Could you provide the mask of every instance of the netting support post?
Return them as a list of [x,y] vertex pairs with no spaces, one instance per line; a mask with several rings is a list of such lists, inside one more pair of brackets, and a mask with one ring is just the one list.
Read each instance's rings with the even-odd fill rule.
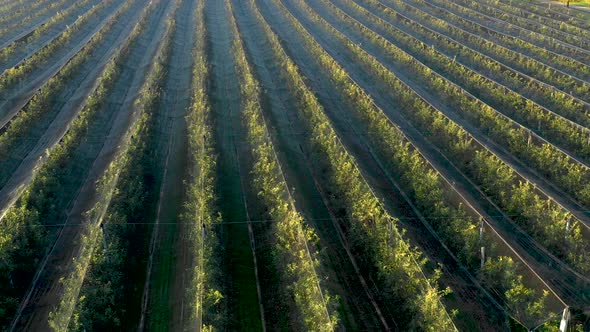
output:
[[101,222],[99,226],[100,228],[102,241],[103,247],[105,253],[105,257],[108,263],[107,245],[105,231],[104,226],[105,225]]
[[390,220],[389,224],[388,225],[389,238],[391,242],[390,247],[393,247],[394,242],[393,239],[393,220]]
[[483,244],[483,240],[484,226],[484,221],[482,217],[480,217],[480,223],[479,236],[479,240],[480,244]]
[[570,314],[569,307],[566,307],[563,312],[559,330],[561,332],[566,332],[567,330],[570,318]]
[[568,218],[567,223],[566,221],[565,235],[564,240],[565,238],[566,244],[568,240],[568,235],[570,230],[571,224],[571,218]]
[[485,263],[485,248],[483,240],[484,230],[484,220],[481,216],[480,218],[479,238],[480,249],[481,261],[481,268],[483,268]]
[[483,246],[482,245],[480,249],[481,257],[481,268],[483,268],[485,263],[485,247]]

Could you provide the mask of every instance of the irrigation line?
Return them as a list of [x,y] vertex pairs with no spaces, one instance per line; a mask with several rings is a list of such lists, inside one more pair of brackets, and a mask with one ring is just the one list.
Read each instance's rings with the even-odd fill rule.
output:
[[[379,306],[359,268],[355,258],[350,250],[350,247],[341,227],[337,220],[343,218],[337,218],[335,213],[329,203],[323,188],[319,183],[317,179],[317,175],[311,167],[308,155],[302,148],[302,153],[306,162],[306,164],[312,175],[313,180],[323,202],[332,217],[325,219],[330,219],[334,228],[338,234],[339,241],[346,253],[362,286],[365,293],[369,299],[374,309],[386,331],[391,331],[383,315]],[[399,330],[399,327],[394,319],[392,317],[392,321],[396,329]]]
[[[254,233],[249,212],[247,199],[244,190],[246,188],[242,174],[241,169],[240,159],[233,135],[231,139],[234,149],[235,158],[237,166],[238,176],[240,180],[240,191],[247,220],[248,234],[250,242],[250,246],[252,251],[255,276],[259,303],[259,307],[263,332],[267,332],[264,308],[262,299],[262,295],[256,251],[256,245]],[[230,19],[230,26],[234,20],[231,5],[227,0],[224,0],[225,4],[224,8],[226,10],[226,17]],[[240,36],[233,36],[234,31],[230,28],[233,40],[239,40]],[[234,65],[237,65],[234,52],[232,52],[234,57]]]
[[[5,15],[16,15],[27,14],[24,11],[25,7],[32,11],[41,5],[34,5],[40,2],[46,1],[48,0],[2,0],[0,6],[0,14]],[[6,20],[0,20],[1,21],[11,20],[7,17]]]
[[[534,1],[526,2],[538,7],[543,7],[541,10],[547,11],[546,12],[538,14],[545,17],[550,14],[546,13],[547,12],[551,12],[555,15],[559,15],[567,17],[567,20],[573,21],[579,24],[587,24],[586,20],[588,16],[587,16],[589,12],[580,9],[576,7],[567,7],[563,4],[559,3],[554,5],[561,6],[564,11],[557,11],[551,7],[553,3],[550,3],[546,6],[540,2]],[[577,26],[576,24],[570,23],[572,25]]]
[[[420,213],[418,209],[410,200],[406,194],[391,176],[380,160],[375,154],[369,143],[364,138],[365,134],[360,133],[352,126],[350,117],[348,115],[346,118],[352,132],[359,137],[368,150],[372,157],[377,163],[382,172],[400,193],[416,214],[418,217],[395,217],[395,219],[418,219],[439,242],[469,277],[472,282],[480,289],[484,292],[495,306],[501,310],[504,311],[503,307],[489,294],[463,265],[442,240],[433,228],[426,221],[424,216]],[[332,218],[323,218],[326,219],[331,219],[334,223],[334,225],[338,231],[342,241],[343,236],[342,231],[336,224]],[[325,200],[324,194],[322,190],[319,190],[322,197]],[[349,256],[350,252],[347,246],[345,247]],[[338,219],[357,219],[343,217]],[[314,176],[314,180],[317,187],[317,181]],[[356,265],[352,257],[351,256],[352,263]],[[463,217],[460,219],[466,219],[470,217]],[[368,186],[368,182],[363,178]],[[330,211],[333,215],[333,212],[330,208]],[[398,327],[394,320],[394,324]],[[373,193],[377,198],[376,193]],[[385,210],[384,206],[381,207]]]
[[[69,215],[64,224],[54,226],[61,227],[57,234],[56,238],[37,269],[36,273],[29,286],[26,295],[21,302],[18,309],[16,314],[12,321],[10,329],[11,332],[14,331],[19,320],[30,299],[42,273],[44,271],[50,256],[52,255],[63,233],[65,227],[70,225],[83,226],[85,227],[89,225],[89,223],[72,224],[68,224]],[[105,208],[100,214],[97,220],[102,220],[107,212]],[[122,45],[127,44],[124,42],[119,45],[119,48],[112,54],[117,54],[123,47]],[[112,190],[111,193],[106,199],[110,201],[112,194]],[[97,163],[97,160],[94,160],[92,167]],[[2,217],[0,216],[0,222]],[[118,178],[118,172],[117,175]]]
[[[165,183],[162,183],[161,186],[158,200],[158,204],[156,218],[156,222],[153,223],[154,227],[150,241],[149,252],[149,257],[146,276],[142,298],[141,315],[139,326],[137,331],[142,332],[145,328],[145,316],[149,300],[149,288],[150,282],[153,263],[153,257],[156,250],[156,244],[158,235],[160,218],[163,198],[165,190]],[[171,140],[166,148],[166,157],[162,179],[165,179],[168,173],[168,164],[170,157],[170,150]]]
[[[391,184],[395,187],[417,216],[412,218],[396,217],[396,219],[418,219],[421,223],[428,231],[441,245],[468,277],[471,282],[483,292],[492,303],[496,307],[506,314],[505,308],[499,303],[496,300],[481,284],[450,249],[433,227],[427,221],[418,208],[411,200],[407,194],[398,183],[391,175],[387,168],[383,165],[382,161],[378,158],[373,150],[367,142],[365,142],[369,152]],[[464,217],[460,219],[472,219],[469,217]],[[495,289],[492,290],[497,293]]]
[[[561,12],[555,10],[551,8],[551,3],[547,4],[550,6],[544,6],[542,2],[533,1],[527,2],[527,5],[532,5],[542,12],[530,10],[531,7],[523,7],[521,1],[511,1],[509,5],[515,7],[519,8],[522,12],[526,12],[531,13],[535,15],[541,19],[545,19],[552,20],[557,23],[563,22],[570,26],[574,27],[578,29],[582,30],[586,29],[589,25],[587,21],[575,16],[575,13],[571,14],[569,8],[564,6],[561,8],[565,9],[565,12],[561,11]],[[498,1],[506,5],[504,6],[508,5],[505,1]],[[579,24],[585,25],[584,27],[577,25]],[[561,17],[561,20],[555,17]]]
[[[38,64],[32,70],[32,72],[24,74],[18,81],[18,88],[13,81],[5,90],[0,90],[0,94],[6,91],[12,91],[9,95],[4,98],[0,98],[0,110],[8,104],[11,106],[11,110],[8,114],[0,116],[0,133],[4,132],[9,125],[20,113],[20,112],[33,98],[38,90],[46,86],[47,82],[58,75],[61,70],[74,59],[74,57],[96,37],[102,32],[104,27],[108,25],[124,6],[127,0],[108,0],[94,7],[76,20],[68,29],[78,28],[73,32],[69,39],[65,41],[61,48],[54,50],[45,61]],[[59,50],[68,47],[68,43],[71,43],[75,33],[86,34],[81,40],[71,47],[70,51],[57,60],[55,63],[47,63]],[[82,25],[88,20],[94,17],[93,15],[102,10],[108,11],[107,5],[112,5],[111,12],[101,19],[94,28],[89,29],[87,25]],[[7,75],[9,70],[23,66],[40,53],[36,53],[27,58],[22,60],[11,68],[7,68],[0,76],[1,78]],[[27,87],[30,91],[23,93],[26,97],[22,100],[18,101],[15,108],[14,101]],[[41,73],[37,73],[37,76],[41,76],[41,80],[36,77],[30,78],[34,71],[45,70]],[[40,51],[50,46],[50,44],[46,44]],[[0,221],[3,216],[0,210]],[[84,27],[91,31],[83,31]],[[27,79],[31,79],[28,83],[24,83]],[[46,77],[42,77],[49,73]]]
[[[0,36],[5,37],[8,32],[13,31],[19,28],[25,28],[25,30],[10,38],[0,45],[0,50],[2,50],[11,44],[29,36],[35,32],[39,28],[43,26],[57,14],[61,13],[77,5],[76,1],[72,1],[71,3],[67,3],[68,0],[62,0],[58,2],[54,2],[49,6],[55,6],[49,10],[53,10],[57,9],[54,14],[49,15],[45,18],[41,18],[41,20],[31,26],[27,27],[26,24],[32,22],[27,22],[27,20],[31,20],[38,19],[40,16],[47,15],[49,9],[42,9],[36,12],[32,13],[25,17],[21,17],[30,12],[23,12],[20,19],[16,19],[8,25],[4,25],[6,21],[0,23]],[[56,8],[59,6],[63,10],[60,13],[60,8]],[[43,11],[46,11],[40,14],[38,14]],[[67,9],[63,8],[67,6]],[[32,10],[38,9],[36,8]]]
[[[285,133],[281,135],[285,136],[289,136],[293,137],[298,136],[309,136],[311,133],[311,131],[302,132],[298,133],[295,132],[291,133]],[[528,129],[536,133],[551,132],[557,132],[561,133],[563,131],[555,130],[549,130],[540,129],[542,130]],[[367,136],[376,132],[371,131],[367,131],[364,133],[358,133],[358,135]],[[350,130],[342,130],[341,132],[345,134],[352,134],[356,132]],[[98,139],[94,141],[92,138],[84,140],[91,143],[96,142],[100,142]],[[235,138],[240,136],[237,134],[229,134],[225,137],[233,137]],[[164,133],[160,130],[155,129],[154,132],[159,134]],[[238,142],[237,145],[246,145],[248,142]],[[122,65],[121,67],[126,68],[133,68],[131,67]],[[29,137],[23,134],[20,137]],[[272,128],[276,128],[276,126],[271,126]],[[13,136],[18,137],[20,136],[16,135]],[[175,118],[174,116],[169,118]],[[19,154],[14,154],[17,155]]]
[[[415,93],[422,101],[428,105],[434,110],[439,112],[452,123],[454,123],[461,128],[470,135],[472,139],[478,143],[483,147],[490,153],[497,156],[487,146],[474,137],[466,130],[461,126],[448,117],[445,113],[441,111],[436,107],[431,104],[422,97],[418,92],[396,76],[389,68],[383,65],[373,56],[367,52],[359,46],[359,51],[371,58],[378,63],[393,76],[397,78],[399,82],[406,86],[406,88]],[[559,203],[543,190],[537,186],[535,186],[538,191],[543,194],[559,206],[562,210],[567,212],[568,210]],[[347,14],[341,11],[343,15],[344,15],[358,25],[359,25],[375,35],[380,36],[372,30],[367,27],[357,20],[351,17]],[[332,33],[339,33],[346,41],[347,39],[349,43],[353,43],[345,34],[336,29],[336,28],[326,21],[324,21],[327,25],[336,31]],[[515,169],[511,165],[513,164],[505,162],[503,158],[500,158],[504,163],[508,165],[513,169],[515,173],[528,182],[535,184],[535,182],[529,181],[528,178],[521,174]],[[575,216],[576,220],[582,221],[580,222],[589,229],[590,227],[584,220],[580,220],[582,219]],[[401,52],[405,52],[394,45],[384,39],[385,41],[393,47],[398,49]],[[412,57],[413,61],[420,65],[420,64],[425,67],[428,68],[416,59]],[[434,71],[430,71],[439,76],[441,79],[446,80],[444,78]],[[466,94],[469,92],[464,91],[462,88],[455,85]],[[470,96],[477,101],[478,100],[474,96]],[[339,8],[335,7],[337,9]]]
[[[214,226],[218,226],[226,224],[244,224],[248,222],[255,223],[271,223],[278,222],[281,220],[273,219],[255,219],[250,221],[244,220],[239,220],[235,221],[211,224],[205,227]],[[420,220],[422,217],[427,220],[452,220],[471,219],[471,217],[431,217],[423,214],[421,218],[415,217],[395,217],[396,219],[405,220]],[[82,226],[87,224],[82,223],[76,224],[65,224],[30,225],[26,227],[52,227],[75,226]],[[151,225],[156,224],[153,222],[134,222],[123,225],[123,224],[112,225],[117,227],[131,225]],[[497,218],[508,217],[508,218],[521,216],[519,215],[504,214],[500,215],[487,215],[492,218]],[[180,225],[184,224],[189,225],[189,223],[181,222],[159,222],[160,225]],[[332,218],[313,218],[307,217],[306,220],[315,221],[328,221]],[[361,220],[360,218],[346,217],[338,217],[338,219],[345,220]],[[543,216],[544,214],[531,215],[534,216]],[[582,211],[585,213],[590,213],[590,211]],[[2,227],[1,223],[0,227]]]
[[7,69],[12,68],[11,62],[21,63],[23,59],[28,59],[41,50],[46,46],[51,44],[68,31],[70,25],[75,23],[77,19],[64,26],[59,26],[76,15],[79,17],[99,6],[100,2],[87,3],[90,0],[84,0],[85,4],[79,3],[69,9],[67,13],[62,14],[59,20],[52,22],[50,26],[45,25],[40,29],[36,29],[28,34],[19,39],[15,40],[12,44],[6,46],[6,50],[0,49],[0,58],[7,62],[1,65]]
[[[81,15],[58,36],[59,37],[52,40],[53,41],[59,38],[73,29],[77,29],[78,30],[73,30],[72,34],[79,32],[86,26],[82,25],[95,14],[101,10],[106,9],[108,5],[115,3],[116,0],[107,0],[97,5],[92,6],[90,10]],[[30,60],[32,58],[38,54],[36,53],[30,55],[30,57],[23,59],[16,64],[10,68],[5,69],[0,76],[1,77],[8,75],[8,71],[13,68],[18,68],[27,64]],[[110,21],[110,19],[117,10],[115,10],[104,19],[98,22],[98,27],[94,29],[96,33],[105,25]],[[52,43],[47,43],[46,45],[39,49],[39,51],[49,47]],[[71,42],[73,36],[71,34],[70,37],[65,40],[65,43]],[[120,8],[125,1],[121,1],[118,8]],[[88,38],[84,39],[91,39],[95,35],[93,34]],[[82,48],[86,43],[83,43]],[[55,52],[59,49],[57,49],[53,52]],[[74,55],[78,52],[74,53]],[[18,82],[22,81],[22,79]]]
[[[517,255],[520,260],[524,262],[527,266],[552,292],[565,306],[565,304],[563,301],[555,292],[552,288],[548,286],[544,280],[538,275],[536,271],[531,268],[530,266],[511,245],[509,245],[507,241],[502,237],[499,234],[495,229],[488,221],[487,219],[482,216],[479,212],[475,212],[481,217],[482,217],[485,222],[502,241]],[[469,181],[471,185],[475,187],[477,191],[481,193],[485,197],[489,197],[483,193],[476,184],[471,181],[462,171],[455,167],[453,162],[448,159],[444,156],[445,159],[465,178]],[[477,211],[461,193],[457,189],[455,191],[462,199],[473,211]],[[455,189],[454,184],[451,184],[451,181],[441,174],[439,173],[448,185]],[[550,196],[546,194],[547,198],[548,197],[566,211],[571,212],[571,211],[566,209],[558,203],[553,200]],[[528,234],[521,229],[520,226],[515,224],[511,220],[511,224],[524,233]],[[576,271],[569,269],[573,272],[579,277],[587,280],[587,278],[582,276]],[[488,199],[488,201],[497,209],[495,210],[501,211],[501,209]],[[543,250],[557,260],[562,261],[555,257],[543,247],[542,248]],[[474,140],[478,142],[490,152],[486,145],[474,138]],[[525,177],[515,170],[513,171],[526,180],[526,177]],[[437,110],[433,105],[424,100],[426,102],[432,107]],[[501,217],[505,217],[507,220],[512,218],[506,218],[506,215],[502,215]],[[537,243],[537,241],[533,239],[533,242]],[[409,87],[414,91],[416,90]],[[568,268],[570,267],[566,264]],[[442,155],[442,153],[438,152]]]
[[[87,12],[93,9],[101,3],[90,3],[90,0],[82,0],[82,1],[74,4],[62,12],[57,12],[60,16],[56,21],[52,22],[48,25],[48,22],[52,21],[55,16],[51,17],[35,26],[29,31],[24,32],[11,40],[6,42],[0,46],[0,54],[4,52],[4,48],[7,48],[15,44],[15,46],[22,46],[21,43],[25,41],[28,54],[23,58],[28,58],[29,56],[61,36],[61,34],[67,31],[69,24],[65,24],[65,26],[59,26],[69,18],[74,16],[76,11],[90,4],[92,5],[83,9],[81,13],[78,13],[78,17],[83,16]],[[59,30],[52,38],[42,41],[42,45],[32,52],[29,46],[30,43],[37,41],[42,37],[39,33],[45,33],[52,28],[56,28],[56,25]],[[6,55],[2,54],[1,56],[5,58],[13,54],[17,50],[13,50],[12,52]],[[43,29],[43,31],[39,31],[38,27]],[[74,25],[75,22],[69,23]]]
[[[159,197],[159,201],[157,211],[156,222],[152,224],[154,224],[154,228],[152,232],[151,241],[150,239],[149,256],[146,277],[144,284],[142,299],[141,310],[141,316],[139,325],[137,331],[139,332],[144,331],[145,327],[145,317],[149,300],[149,290],[151,275],[153,264],[153,257],[156,250],[156,244],[159,231],[159,224],[161,212],[163,198],[165,190],[165,183],[162,183],[160,190]],[[166,157],[164,168],[163,179],[165,179],[168,173],[168,163],[170,155],[170,143],[167,148]]]
[[[495,114],[503,118],[507,121],[528,132],[543,143],[549,144],[568,156],[573,160],[583,165],[589,169],[590,165],[574,156],[560,147],[537,134],[537,132],[530,129],[486,103],[463,88],[458,84],[443,76],[411,55],[382,35],[371,29],[330,2],[330,4],[339,10],[344,15],[374,35],[377,36],[399,52],[412,58],[412,60],[417,66],[425,68],[431,71],[437,77],[449,83],[461,92],[480,105],[486,106],[495,111]],[[526,101],[531,103],[538,107],[543,111],[558,118],[562,119],[578,130],[583,132],[590,138],[590,129],[554,112],[522,95],[516,92],[510,88],[485,75],[479,73],[466,66],[460,65],[464,68],[490,81],[497,86],[498,89],[505,89],[519,96]],[[372,14],[378,19],[403,35],[407,36],[423,46],[428,47],[427,45],[411,35],[401,30],[377,16]],[[403,81],[386,66],[382,64],[382,66],[399,79],[399,81]],[[418,92],[407,84],[405,84],[408,88],[413,90],[417,95],[421,95]],[[447,59],[450,58],[441,52],[435,51]],[[434,108],[438,109],[424,99],[424,98],[420,98]],[[370,56],[369,51],[362,51]],[[371,56],[377,61],[376,57],[372,55]],[[455,122],[447,116],[450,121]],[[560,133],[562,131],[553,130]],[[350,38],[346,37],[351,43]],[[346,34],[340,32],[343,36]]]

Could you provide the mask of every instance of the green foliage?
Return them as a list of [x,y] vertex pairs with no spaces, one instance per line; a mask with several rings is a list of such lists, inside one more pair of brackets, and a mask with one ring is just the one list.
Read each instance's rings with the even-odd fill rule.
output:
[[[137,310],[141,296],[141,288],[125,286],[142,283],[147,262],[148,246],[147,237],[153,227],[133,224],[144,222],[153,215],[155,198],[154,181],[154,156],[151,150],[155,116],[165,73],[164,68],[170,51],[171,35],[175,28],[174,22],[169,18],[164,36],[156,54],[156,61],[148,74],[140,93],[134,104],[134,109],[137,117],[126,133],[117,156],[101,179],[98,189],[99,201],[88,214],[91,226],[103,223],[103,231],[94,233],[91,246],[97,247],[97,237],[102,235],[108,246],[104,254],[93,261],[86,267],[87,273],[83,274],[84,279],[73,315],[74,319],[67,330],[80,331],[98,331],[127,329],[134,325],[134,318],[139,314]],[[154,9],[151,5],[133,31],[135,35],[139,34],[146,22],[145,17]],[[93,254],[101,249],[92,249],[88,258]],[[53,314],[52,318],[57,318],[60,314]],[[173,8],[178,9],[178,1]],[[64,325],[53,323],[59,327]]]
[[[11,15],[3,15],[0,19],[0,24],[2,27],[0,30],[0,36],[4,37],[8,33],[16,30],[31,24],[34,19],[64,5],[70,4],[72,0],[61,0],[49,3],[43,0],[37,0],[33,3],[28,3],[18,11]],[[19,5],[23,5],[24,0],[20,0],[18,1],[11,1],[12,6],[3,7],[7,11],[13,9]]]
[[546,307],[547,303],[548,292],[544,290],[542,294],[538,294],[535,290],[526,287],[523,282],[523,276],[518,274],[517,269],[517,265],[510,257],[500,256],[495,259],[488,259],[480,273],[482,279],[489,284],[494,285],[497,290],[503,292],[502,295],[506,306],[510,308],[513,316],[526,326],[536,326],[538,322],[556,318]]
[[[189,149],[188,154],[190,162],[185,209],[182,218],[187,224],[192,253],[194,257],[191,275],[190,284],[186,293],[186,302],[190,308],[191,317],[187,321],[185,329],[192,329],[200,326],[205,331],[224,330],[226,313],[224,311],[225,301],[219,280],[223,278],[220,266],[223,250],[217,238],[215,223],[220,222],[220,216],[216,213],[215,176],[217,167],[211,125],[211,111],[208,99],[208,88],[207,84],[208,68],[206,57],[207,44],[203,10],[205,5],[205,1],[199,0],[195,14],[197,24],[195,28],[196,39],[193,51],[194,64],[193,69],[193,87],[192,104],[189,112],[186,117],[188,132]],[[203,230],[209,235],[203,237]]]
[[[551,199],[537,191],[512,169],[508,167],[487,149],[473,140],[470,134],[428,103],[377,60],[347,38],[306,6],[302,5],[308,14],[326,30],[341,41],[364,67],[389,86],[392,95],[399,99],[403,112],[425,133],[465,172],[472,175],[488,194],[497,199],[500,198],[500,206],[523,217],[514,219],[536,239],[579,271],[585,272],[588,262],[580,262],[587,258],[588,240],[580,238],[579,242],[573,243],[562,241],[566,230],[565,210]],[[473,98],[468,97],[463,90],[438,74],[433,74],[431,69],[415,61],[412,56],[346,15],[332,4],[330,9],[345,22],[363,33],[370,41],[384,50],[393,59],[413,69],[415,73],[432,92],[440,94],[441,98],[450,103],[467,118],[490,131],[494,137],[498,137],[510,151],[517,151],[521,155],[526,155],[535,150],[535,145],[528,144],[526,130],[516,126],[506,118],[501,116],[492,108]],[[504,175],[500,175],[499,179],[517,178],[522,179],[523,186],[510,186],[506,183],[497,182],[497,174],[501,169]],[[436,51],[422,45],[422,49],[433,57],[437,55]],[[446,61],[449,67],[458,66],[455,62],[440,56],[441,61]],[[555,154],[564,154],[551,146],[545,146]],[[579,221],[574,219],[572,225],[574,229],[580,227]],[[575,260],[568,252],[573,245]],[[375,145],[386,140],[375,139]],[[432,189],[423,189],[422,192],[427,193]],[[558,159],[563,162],[564,158]]]
[[[33,33],[25,38],[19,40],[0,50],[0,61],[4,61],[8,60],[9,56],[15,52],[19,48],[21,48],[41,38],[46,31],[62,23],[71,15],[82,8],[85,10],[89,8],[90,0],[84,0],[74,4],[63,11],[59,12],[59,11],[54,15],[45,23],[41,26],[35,29]],[[63,1],[54,2],[49,5],[44,7],[41,13],[46,12],[53,9],[67,0],[61,0]],[[18,21],[18,26],[23,26],[31,16],[30,16],[25,19]],[[2,35],[2,31],[0,29],[0,36]],[[35,16],[39,16],[38,12]],[[11,31],[15,28],[11,27]]]
[[[7,125],[6,129],[0,135],[0,159],[0,163],[6,170],[0,173],[0,185],[7,181],[13,170],[19,163],[15,161],[14,155],[21,155],[22,153],[14,152],[22,149],[22,145],[39,138],[44,131],[42,126],[49,126],[51,119],[57,115],[59,108],[54,106],[58,98],[68,84],[73,84],[72,78],[77,71],[84,66],[97,47],[102,47],[105,37],[117,23],[117,19],[127,12],[133,1],[130,1],[120,7],[111,20],[55,75],[51,77],[23,108],[15,116]],[[50,153],[54,153],[53,148],[49,148]],[[84,114],[77,117],[85,119]]]
[[263,115],[259,100],[260,89],[246,56],[240,34],[234,17],[231,2],[226,0],[226,5],[230,13],[230,23],[234,37],[233,46],[242,93],[242,105],[248,140],[250,145],[254,162],[252,173],[254,177],[254,186],[259,196],[268,209],[268,214],[271,219],[277,221],[273,229],[275,240],[276,263],[281,272],[281,277],[288,287],[300,316],[303,320],[306,329],[313,331],[335,331],[337,320],[336,315],[328,310],[331,300],[329,296],[323,293],[316,270],[319,264],[316,254],[309,249],[309,242],[314,236],[311,229],[304,227],[302,218],[297,211],[281,170]]
[[[398,300],[403,299],[408,301],[396,309],[400,313],[406,313],[413,318],[410,323],[415,328],[427,330],[451,330],[453,325],[440,301],[447,291],[440,291],[434,286],[437,280],[428,280],[422,273],[423,260],[420,253],[408,245],[394,221],[383,208],[363,178],[352,158],[340,141],[317,99],[305,84],[297,67],[284,51],[279,40],[252,1],[252,9],[263,28],[282,69],[285,77],[297,99],[302,121],[307,124],[309,144],[320,169],[324,170],[329,182],[331,192],[330,199],[336,208],[345,213],[342,217],[350,222],[359,249],[363,251],[363,256],[371,260],[377,270],[380,283],[386,286],[381,290],[383,297]],[[306,47],[326,68],[335,81],[347,81],[346,73],[313,40],[305,30],[284,8],[280,6],[295,28],[304,38]],[[371,102],[359,97],[356,90],[350,85],[342,85],[351,99],[370,106]],[[381,136],[384,141],[390,140]]]
[[5,71],[0,77],[0,94],[9,88],[13,87],[29,74],[38,69],[49,64],[52,55],[59,50],[65,47],[73,47],[71,44],[72,38],[87,22],[98,14],[109,9],[109,6],[113,4],[115,0],[108,0],[102,2],[81,16],[75,23],[70,26],[57,38],[20,64]]
[[[509,117],[504,117],[502,113],[531,128],[541,126],[544,130],[541,136],[576,153],[579,157],[585,157],[590,151],[588,143],[590,131],[546,109],[513,91],[447,57],[433,48],[410,36],[368,13],[364,8],[351,1],[346,1],[354,10],[359,11],[367,18],[387,31],[387,35],[404,48],[399,48],[348,17],[333,5],[330,6],[343,20],[356,27],[369,39],[383,49],[390,59],[411,69],[415,78],[433,94],[437,95],[465,118],[479,127],[499,144],[508,148],[510,152],[532,165],[538,172],[554,182],[583,203],[590,203],[587,199],[590,191],[590,169],[567,155],[552,145],[535,138],[528,140],[533,144],[525,143],[530,134],[526,128],[519,127]],[[590,121],[582,104],[578,103],[578,108],[570,109],[567,114],[583,124]],[[489,102],[491,106],[466,94],[460,85]],[[412,55],[418,55],[426,64],[419,63]],[[512,144],[511,138],[517,138],[521,144]],[[430,68],[444,74],[445,78],[435,73]],[[386,72],[385,68],[377,68],[372,64],[374,69]],[[557,112],[563,112],[567,109],[560,107]],[[391,81],[387,76],[383,79]]]
[[[571,49],[562,45],[551,38],[546,38],[523,31],[515,34],[519,34],[518,38],[511,35],[502,33],[496,30],[492,30],[477,22],[485,20],[482,15],[468,8],[463,7],[458,4],[437,0],[433,1],[431,5],[422,0],[416,0],[421,4],[428,6],[436,5],[449,10],[442,15],[450,22],[454,22],[457,25],[475,34],[488,36],[490,40],[513,50],[532,57],[546,63],[551,63],[556,68],[585,80],[587,80],[590,74],[590,67],[582,62],[576,60],[568,56],[569,54],[576,55]],[[582,57],[582,54],[577,54],[577,57]],[[472,17],[472,19],[467,19],[464,17]]]
[[[484,39],[477,35],[457,27],[458,16],[448,15],[444,19],[429,15],[425,12],[404,2],[397,0],[388,0],[392,8],[385,9],[384,13],[397,20],[403,21],[398,14],[398,11],[402,11],[420,19],[421,24],[461,42],[471,48],[496,59],[523,73],[556,87],[561,90],[588,101],[590,97],[590,89],[589,85],[549,66],[542,62],[494,42]],[[553,93],[549,99],[561,99],[565,98],[561,93]],[[487,62],[483,57],[469,63],[473,65]],[[491,75],[503,71],[499,67],[494,70],[485,73]],[[413,28],[417,30],[424,30],[419,24],[414,22]],[[533,84],[529,83],[523,88],[532,89]],[[455,47],[455,51],[459,54],[458,59],[463,52]],[[437,42],[437,46],[445,45]],[[567,111],[571,107],[564,107]],[[383,9],[382,5],[376,8]],[[374,4],[374,0],[368,0]]]
[[[500,1],[464,1],[458,1],[458,4],[486,15],[500,19],[508,23],[511,31],[523,31],[519,27],[532,31],[527,33],[536,40],[541,40],[545,45],[548,39],[555,39],[557,42],[562,41],[578,47],[588,49],[590,45],[584,38],[585,31],[582,29],[561,20],[557,21],[548,19],[530,12],[528,10],[534,10],[535,6],[526,6],[526,8],[519,7],[518,5],[507,4]],[[541,21],[536,22],[532,20]]]
[[[389,156],[389,165],[400,174],[404,187],[408,188],[417,205],[437,222],[432,226],[445,238],[447,243],[462,257],[464,262],[471,263],[472,269],[476,260],[476,248],[480,245],[477,233],[476,223],[465,216],[461,206],[453,208],[440,189],[441,183],[436,172],[430,170],[423,158],[417,151],[409,149],[409,145],[398,128],[394,127],[361,89],[348,78],[348,83],[340,83],[344,88],[353,104],[359,112],[359,117],[365,121],[372,144],[382,150],[382,156]],[[420,125],[424,131],[435,137],[437,142],[441,142],[452,158],[462,165],[468,165],[468,161],[473,158],[478,150],[473,148],[473,141],[467,133],[421,99],[416,97],[415,92],[405,85],[374,58],[369,55],[326,22],[302,0],[296,1],[306,16],[319,25],[348,48],[358,61],[372,74],[387,83],[392,94],[397,97],[400,104],[405,106],[404,111]],[[379,40],[371,32],[355,21],[348,22],[372,37],[372,41]],[[534,309],[526,312],[531,320],[536,320]],[[335,82],[342,81],[343,75],[332,74]],[[461,222],[440,225],[440,221],[456,220]],[[544,205],[552,211],[558,209],[553,204]],[[389,44],[379,41],[379,47],[388,48]],[[327,64],[326,67],[338,67],[338,64]],[[443,81],[437,80],[439,88]]]

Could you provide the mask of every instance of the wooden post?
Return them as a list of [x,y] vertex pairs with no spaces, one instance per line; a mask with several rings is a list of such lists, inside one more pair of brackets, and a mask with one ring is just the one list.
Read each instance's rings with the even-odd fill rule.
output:
[[483,245],[480,249],[481,259],[481,268],[483,269],[485,262],[485,248]]
[[393,238],[393,220],[390,220],[389,227],[388,225],[389,230],[390,245],[391,246],[393,246],[394,243]]
[[104,227],[104,225],[101,221],[100,226],[99,224],[102,239],[103,249],[105,253],[105,258],[107,261],[108,262],[109,260],[107,252],[107,245],[105,232]]
[[567,330],[570,318],[570,314],[569,307],[566,307],[563,312],[559,330],[561,332],[567,332]]
[[481,216],[480,218],[480,222],[479,239],[481,245],[483,242],[484,223],[484,220]]
[[481,262],[480,261],[481,268],[483,268],[485,263],[485,247],[483,242],[484,226],[484,221],[483,217],[480,217],[479,239],[480,248]]

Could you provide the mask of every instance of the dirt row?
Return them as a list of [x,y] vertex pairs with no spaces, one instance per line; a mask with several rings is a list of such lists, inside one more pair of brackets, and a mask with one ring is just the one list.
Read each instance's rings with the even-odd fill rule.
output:
[[228,14],[222,1],[208,1],[205,5],[205,17],[207,30],[208,53],[208,60],[210,67],[210,100],[212,113],[215,149],[218,155],[217,162],[216,186],[218,195],[218,207],[225,224],[220,231],[225,253],[223,271],[225,275],[224,290],[227,295],[225,312],[228,323],[227,330],[263,330],[266,326],[262,301],[259,294],[260,284],[258,277],[259,272],[255,267],[254,262],[256,243],[251,240],[252,228],[245,222],[250,220],[249,206],[245,203],[246,179],[242,180],[241,175],[248,177],[248,173],[240,170],[240,166],[245,164],[239,160],[249,153],[237,148],[244,136],[241,120],[240,107],[240,92],[232,49],[233,36],[230,29]]
[[191,271],[187,270],[190,262],[187,228],[180,224],[185,192],[184,183],[187,172],[187,152],[188,146],[185,116],[190,105],[190,92],[193,60],[192,56],[195,28],[195,7],[198,0],[184,0],[177,11],[175,19],[176,27],[172,40],[172,47],[167,66],[166,80],[161,94],[159,110],[156,121],[157,127],[156,131],[157,136],[156,159],[161,181],[153,239],[153,246],[150,251],[153,262],[146,289],[147,306],[142,313],[142,320],[146,330],[160,331],[164,330],[175,331],[181,330],[186,324],[186,309],[183,304],[184,296]]

